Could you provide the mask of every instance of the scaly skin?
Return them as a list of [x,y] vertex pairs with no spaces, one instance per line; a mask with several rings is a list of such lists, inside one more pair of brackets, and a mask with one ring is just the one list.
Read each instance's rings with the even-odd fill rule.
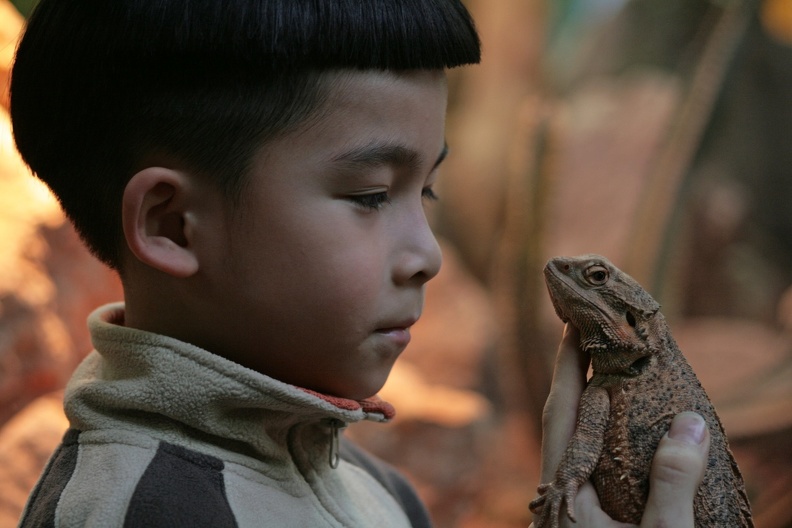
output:
[[539,486],[539,496],[531,504],[531,510],[541,516],[535,528],[558,528],[561,510],[574,520],[573,504],[578,488],[589,478],[594,484],[604,511],[616,521],[639,524],[648,495],[649,474],[654,453],[661,438],[667,431],[674,416],[682,411],[695,411],[707,421],[711,438],[708,464],[703,481],[694,500],[696,528],[753,527],[750,508],[740,472],[730,451],[723,427],[706,393],[676,344],[655,300],[636,282],[604,258],[595,254],[577,257],[556,257],[545,267],[545,278],[557,315],[580,330],[582,348],[590,352],[593,374],[581,398],[576,429],[552,481]]

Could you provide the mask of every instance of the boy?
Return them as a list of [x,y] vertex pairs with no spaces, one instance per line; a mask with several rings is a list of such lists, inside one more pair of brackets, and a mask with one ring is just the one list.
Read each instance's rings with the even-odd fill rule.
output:
[[339,437],[339,429],[362,419],[387,421],[395,411],[375,397],[421,314],[424,284],[438,273],[441,256],[423,212],[447,149],[443,137],[447,93],[443,69],[479,61],[479,41],[466,9],[456,0],[307,1],[301,0],[42,0],[19,46],[11,87],[15,140],[27,164],[51,187],[90,249],[120,274],[126,303],[99,308],[88,320],[96,350],[79,367],[66,390],[65,407],[71,427],[31,496],[21,522],[22,526],[428,526],[428,517],[412,489],[399,475]]

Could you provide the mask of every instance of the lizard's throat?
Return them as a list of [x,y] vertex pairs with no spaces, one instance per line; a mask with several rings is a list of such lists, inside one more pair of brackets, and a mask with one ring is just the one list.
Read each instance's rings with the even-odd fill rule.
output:
[[594,374],[604,374],[612,376],[634,377],[641,375],[651,366],[652,360],[652,356],[648,350],[636,351],[614,351],[613,349],[605,350],[593,350],[591,355],[592,363],[592,369]]

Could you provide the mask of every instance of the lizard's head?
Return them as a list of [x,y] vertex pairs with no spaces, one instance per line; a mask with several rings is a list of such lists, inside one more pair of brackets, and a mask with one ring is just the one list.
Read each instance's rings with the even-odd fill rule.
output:
[[579,330],[581,337],[581,347],[591,353],[592,366],[595,373],[635,376],[643,372],[650,363],[652,355],[659,346],[659,333],[652,330],[660,324],[659,305],[635,280],[617,268],[605,258],[597,255],[584,255],[577,257],[557,257],[550,260],[544,270],[545,279],[556,313],[565,322],[569,322]]

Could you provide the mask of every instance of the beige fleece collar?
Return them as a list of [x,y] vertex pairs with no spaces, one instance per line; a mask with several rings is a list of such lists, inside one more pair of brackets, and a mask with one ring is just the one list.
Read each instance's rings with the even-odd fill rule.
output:
[[395,414],[392,406],[376,398],[361,402],[328,396],[280,382],[179,340],[123,326],[124,304],[118,303],[99,308],[89,316],[88,323],[95,349],[78,368],[67,387],[65,408],[74,428],[85,430],[113,427],[153,428],[167,440],[170,435],[184,436],[185,432],[204,441],[237,444],[242,443],[264,457],[277,456],[285,448],[286,438],[295,426],[314,423],[352,423],[364,420],[387,421]]

